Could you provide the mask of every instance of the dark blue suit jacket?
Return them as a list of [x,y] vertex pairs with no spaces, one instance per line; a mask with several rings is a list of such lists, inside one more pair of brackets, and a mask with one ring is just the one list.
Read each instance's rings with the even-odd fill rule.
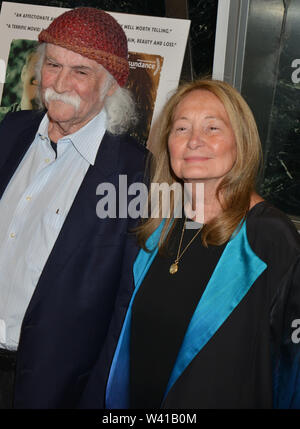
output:
[[[143,180],[146,149],[128,136],[112,136],[106,133],[100,146],[94,166],[90,166],[73,203],[53,249],[44,268],[23,320],[18,351],[15,393],[15,408],[74,408],[78,406],[90,375],[101,353],[104,340],[108,345],[107,333],[113,311],[122,319],[133,287],[131,267],[137,252],[136,244],[132,234],[128,232],[136,221],[132,219],[99,219],[96,214],[96,205],[100,198],[95,192],[99,183],[108,182],[113,183],[118,190],[119,174],[127,174],[128,185]],[[0,165],[0,198],[9,181],[33,140],[42,117],[41,113],[29,111],[21,111],[7,115],[0,125],[1,158]],[[120,308],[115,307],[117,295]],[[87,395],[85,402],[89,407],[89,399]]]

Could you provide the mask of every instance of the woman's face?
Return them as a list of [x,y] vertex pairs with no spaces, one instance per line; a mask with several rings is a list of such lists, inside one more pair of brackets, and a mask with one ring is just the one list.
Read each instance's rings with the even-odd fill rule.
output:
[[234,134],[226,111],[221,101],[212,93],[206,90],[193,90],[178,104],[174,112],[173,120],[171,130],[168,141],[168,147],[170,155],[171,166],[176,176],[182,179],[186,182],[201,182],[212,185],[215,190],[222,179],[232,168],[236,159],[236,144]]

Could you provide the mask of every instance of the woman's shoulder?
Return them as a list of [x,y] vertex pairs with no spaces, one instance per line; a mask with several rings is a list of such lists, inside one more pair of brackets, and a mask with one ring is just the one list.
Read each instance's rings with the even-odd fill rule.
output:
[[249,210],[246,220],[247,236],[250,245],[255,252],[265,260],[270,255],[274,255],[275,253],[280,257],[295,259],[293,258],[300,254],[300,236],[292,221],[283,212],[266,201],[260,201]]
[[291,220],[287,215],[277,208],[268,202],[263,200],[252,206],[247,215],[247,225],[251,226],[252,224],[257,228],[267,228],[267,230],[276,230],[276,232],[280,232],[281,230],[285,233],[289,231],[292,235],[296,235],[300,239],[297,234],[298,234],[295,226]]

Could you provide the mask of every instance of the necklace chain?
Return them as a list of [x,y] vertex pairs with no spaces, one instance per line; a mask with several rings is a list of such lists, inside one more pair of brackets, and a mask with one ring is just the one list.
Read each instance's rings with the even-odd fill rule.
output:
[[179,261],[185,252],[200,233],[203,227],[199,228],[197,232],[185,247],[180,254],[184,233],[186,224],[186,216],[185,219],[181,234],[181,236],[178,249],[176,258],[174,262],[171,265],[169,269],[170,274],[174,274],[178,271],[178,267]]

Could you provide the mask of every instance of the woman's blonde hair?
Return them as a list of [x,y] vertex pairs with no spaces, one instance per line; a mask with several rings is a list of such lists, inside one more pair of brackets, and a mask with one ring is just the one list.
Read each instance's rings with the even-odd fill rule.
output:
[[[175,110],[181,100],[192,91],[199,90],[205,90],[214,94],[222,103],[227,113],[234,133],[236,144],[236,160],[232,168],[224,177],[217,189],[216,194],[222,208],[222,213],[204,226],[201,233],[203,245],[220,245],[229,240],[232,234],[245,216],[249,209],[251,195],[254,190],[262,158],[261,144],[255,120],[249,107],[239,92],[225,82],[209,79],[200,79],[189,83],[182,84],[167,102],[160,118],[160,124],[156,142],[151,146],[152,154],[152,160],[150,164],[150,183],[167,183],[171,185],[175,182],[181,182],[173,173],[171,168],[168,147],[168,140],[172,125]],[[137,230],[138,241],[142,248],[146,249],[146,241],[162,221],[162,218],[148,217]],[[176,220],[173,223],[174,205],[174,200],[171,193],[171,204],[170,217],[166,219],[159,244],[160,251],[165,248]],[[151,198],[151,192],[148,197]]]

